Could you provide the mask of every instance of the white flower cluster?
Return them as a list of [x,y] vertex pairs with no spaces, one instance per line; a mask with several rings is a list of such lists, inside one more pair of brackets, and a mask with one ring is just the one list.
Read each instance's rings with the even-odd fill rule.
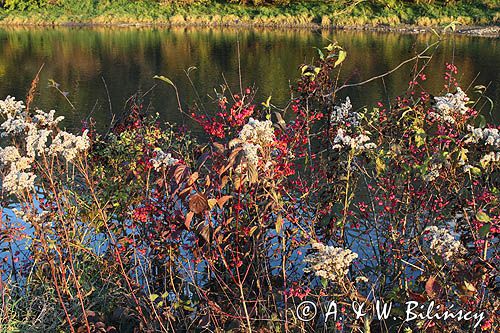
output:
[[343,124],[356,127],[360,124],[359,120],[361,119],[361,115],[359,113],[352,111],[352,105],[349,97],[347,97],[344,103],[334,107],[334,109],[330,117],[330,124]]
[[485,128],[483,129],[479,128],[475,128],[468,124],[467,128],[469,132],[471,132],[466,142],[471,143],[477,143],[483,140],[485,145],[489,145],[496,148],[500,148],[500,134],[498,128]]
[[156,148],[155,151],[156,151],[156,155],[154,158],[150,159],[151,164],[152,162],[153,167],[156,171],[160,171],[163,168],[171,166],[176,164],[180,161],[172,157],[170,153],[166,153],[162,150],[160,148]]
[[[3,149],[0,148],[0,166],[8,169],[7,175],[3,179],[2,186],[4,190],[11,194],[20,194],[26,191],[31,191],[34,187],[34,181],[36,177],[33,173],[28,171],[37,156],[41,156],[47,152],[53,156],[58,155],[64,157],[67,161],[71,161],[78,155],[89,148],[90,144],[86,130],[80,137],[63,131],[59,131],[55,138],[52,138],[53,130],[57,130],[57,126],[65,117],[55,117],[54,109],[47,113],[37,109],[35,113],[32,117],[25,111],[25,107],[22,101],[15,101],[15,98],[9,96],[4,100],[0,102],[0,114],[6,120],[0,125],[1,137],[16,136],[22,135],[23,143],[19,142],[19,147],[25,147],[26,152],[24,157],[17,147],[9,146]],[[50,145],[48,139],[52,139]]]
[[491,163],[496,163],[500,162],[500,152],[498,151],[496,152],[489,152],[489,153],[484,155],[480,160],[480,164],[484,167],[485,167]]
[[360,151],[372,149],[376,148],[376,144],[370,141],[370,137],[366,135],[371,133],[365,132],[367,134],[359,134],[356,138],[346,134],[342,128],[339,128],[336,136],[333,143],[333,149],[341,149],[345,147],[356,150],[360,150]]
[[80,137],[64,131],[59,132],[53,140],[51,144],[48,149],[49,154],[54,156],[59,154],[64,157],[67,161],[71,161],[82,152],[86,150],[90,147],[89,139],[87,134],[89,130],[85,130]]
[[272,143],[275,139],[273,124],[270,120],[261,121],[250,118],[247,124],[245,124],[239,134],[239,137],[242,141],[257,144],[263,146]]
[[430,238],[430,242],[429,246],[430,250],[442,257],[445,260],[450,260],[464,254],[466,251],[460,242],[456,240],[454,236],[446,229],[435,226],[432,226],[425,229],[428,231]]
[[316,276],[318,276],[334,282],[340,282],[347,274],[352,261],[359,256],[355,253],[348,249],[344,249],[339,247],[327,246],[320,243],[315,243],[311,245],[317,252],[306,256],[303,261],[311,265],[304,270],[304,272],[314,272]]
[[245,157],[248,164],[253,166],[255,167],[257,166],[259,161],[259,157],[258,153],[261,148],[261,146],[256,144],[244,142],[242,146]]
[[270,120],[261,121],[250,118],[247,124],[244,125],[239,134],[239,138],[242,142],[242,146],[245,158],[248,164],[256,168],[260,159],[259,155],[259,151],[272,143],[275,139],[273,124]]
[[32,190],[34,187],[34,181],[36,177],[32,172],[24,172],[31,168],[32,159],[21,156],[17,148],[13,146],[9,146],[4,148],[0,148],[0,166],[3,167],[9,168],[9,172],[3,179],[2,188],[10,194],[21,193]]
[[466,104],[469,102],[469,99],[463,90],[458,86],[456,94],[448,93],[444,96],[438,97],[434,97],[435,103],[434,108],[436,112],[431,112],[428,116],[437,120],[442,120],[451,124],[454,124],[456,121],[454,116],[457,114],[465,114],[469,109]]
[[23,102],[21,101],[15,101],[15,97],[7,96],[5,100],[0,100],[0,114],[6,118],[13,117],[22,112],[22,111],[25,107]]

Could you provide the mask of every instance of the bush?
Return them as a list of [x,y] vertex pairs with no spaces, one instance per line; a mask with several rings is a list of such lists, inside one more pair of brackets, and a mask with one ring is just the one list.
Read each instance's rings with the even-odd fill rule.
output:
[[[9,310],[0,323],[34,330],[109,331],[190,331],[196,329],[247,331],[314,331],[321,318],[308,322],[299,320],[298,304],[305,299],[319,306],[330,299],[340,304],[363,303],[368,314],[379,300],[393,303],[390,326],[398,329],[464,332],[477,323],[485,330],[494,331],[497,296],[494,291],[498,252],[500,138],[498,128],[488,125],[456,81],[457,68],[447,64],[444,91],[434,98],[422,88],[427,76],[417,66],[407,92],[389,105],[381,103],[369,110],[355,110],[348,98],[340,100],[337,95],[344,87],[336,84],[337,72],[347,53],[335,43],[321,50],[319,62],[303,66],[289,106],[282,112],[267,101],[258,105],[252,87],[233,95],[226,87],[216,92],[215,102],[208,114],[197,108],[182,112],[200,125],[206,135],[196,139],[183,127],[159,124],[155,117],[144,113],[140,98],[130,98],[129,113],[115,123],[107,134],[96,133],[90,121],[77,136],[60,129],[61,118],[32,108],[10,98],[0,102],[2,135],[10,141],[1,151],[3,220],[1,234],[11,257],[3,262],[3,271],[9,273],[2,286]],[[405,302],[429,302],[476,313],[483,312],[483,317],[472,321],[428,319],[405,321]],[[341,331],[357,325],[367,332],[385,324],[373,316],[349,317],[329,323]],[[17,318],[35,318],[36,322],[20,324]],[[21,228],[11,212],[24,222]],[[20,253],[11,250],[21,245]]]

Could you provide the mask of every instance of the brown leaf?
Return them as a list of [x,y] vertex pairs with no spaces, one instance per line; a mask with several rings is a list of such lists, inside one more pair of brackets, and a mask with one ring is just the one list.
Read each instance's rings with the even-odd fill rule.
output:
[[192,212],[188,212],[188,214],[186,216],[185,221],[185,225],[188,230],[190,230],[190,225],[194,216],[194,213]]
[[206,242],[210,244],[210,227],[207,225],[205,225],[200,231],[200,235],[203,237]]
[[427,299],[424,295],[412,292],[413,291],[408,291],[409,296],[410,300],[416,301],[422,303],[427,301]]
[[233,197],[229,195],[225,195],[227,196],[221,196],[223,197],[219,198],[217,202],[220,208],[223,208],[224,204],[230,199]]
[[174,178],[178,185],[181,182],[187,168],[185,165],[181,164],[179,164],[176,168],[174,172]]
[[199,178],[199,174],[198,172],[194,172],[193,175],[192,173],[188,180],[188,186],[189,186],[193,185],[198,178]]
[[226,175],[227,176],[223,176],[221,182],[221,188],[224,188],[228,182],[229,181],[229,177]]
[[251,164],[248,164],[247,167],[248,177],[250,184],[252,184],[257,183],[259,178],[258,173],[258,172],[255,166]]
[[179,193],[179,194],[180,197],[184,197],[185,196],[191,192],[193,188],[192,187],[188,187],[184,189]]
[[213,144],[215,148],[216,148],[219,153],[224,153],[225,149],[224,145],[220,144],[221,143],[214,142]]
[[204,194],[196,193],[190,197],[189,204],[189,210],[197,214],[200,214],[205,211],[209,208],[208,200]]
[[440,287],[438,283],[436,283],[435,278],[434,276],[430,276],[425,285],[425,290],[427,294],[430,298],[435,298],[437,294],[440,290]]

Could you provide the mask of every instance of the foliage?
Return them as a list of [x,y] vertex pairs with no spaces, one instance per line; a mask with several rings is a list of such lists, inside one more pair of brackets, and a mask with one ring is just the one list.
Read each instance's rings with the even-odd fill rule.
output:
[[[59,128],[60,117],[32,109],[30,97],[25,107],[11,98],[0,103],[3,117],[2,134],[8,141],[0,152],[2,171],[2,235],[6,255],[3,265],[1,326],[27,331],[113,332],[192,331],[317,331],[322,319],[304,323],[297,318],[296,306],[304,299],[319,304],[334,299],[343,304],[364,303],[367,310],[374,308],[375,299],[395,302],[390,321],[382,323],[371,317],[348,317],[333,323],[337,331],[372,330],[389,325],[388,331],[411,330],[467,332],[473,324],[457,320],[421,319],[405,323],[404,303],[413,300],[486,313],[480,328],[493,332],[499,327],[495,317],[499,297],[495,293],[498,262],[500,136],[498,127],[487,123],[467,94],[482,98],[484,87],[478,86],[466,93],[458,87],[456,66],[447,64],[443,90],[434,98],[424,88],[426,66],[416,63],[407,92],[389,104],[379,102],[375,108],[359,110],[336,95],[346,87],[337,82],[338,74],[349,55],[339,44],[332,44],[318,51],[319,61],[302,66],[288,106],[283,111],[273,106],[271,98],[259,104],[251,87],[235,92],[225,85],[215,92],[214,105],[179,110],[199,124],[206,135],[195,139],[184,127],[159,123],[156,118],[144,112],[141,98],[130,98],[127,115],[116,121],[107,133],[97,133],[92,122],[84,124],[81,134],[73,136]],[[33,185],[25,184],[18,171],[37,177]],[[157,77],[170,86],[177,87],[166,77]],[[37,318],[24,323],[20,318]]]
[[70,22],[103,24],[118,23],[148,23],[180,25],[222,25],[299,26],[392,25],[408,24],[436,26],[456,21],[461,24],[495,24],[498,20],[498,2],[486,0],[478,1],[449,1],[444,4],[440,1],[404,1],[388,0],[328,1],[324,0],[310,1],[280,0],[273,1],[263,0],[234,1],[194,0],[171,1],[141,0],[136,1],[120,0],[97,1],[87,0],[83,1],[67,0],[5,0],[2,4],[4,8],[4,23],[50,23],[61,24]]

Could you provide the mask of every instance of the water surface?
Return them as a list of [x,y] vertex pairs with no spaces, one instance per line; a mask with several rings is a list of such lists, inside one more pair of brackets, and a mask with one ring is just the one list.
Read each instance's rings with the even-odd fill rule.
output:
[[[109,123],[113,113],[118,114],[123,110],[125,101],[137,91],[148,92],[146,103],[152,112],[158,112],[164,120],[185,122],[177,110],[175,96],[171,88],[162,84],[150,90],[158,81],[151,79],[156,74],[168,76],[178,85],[182,102],[186,105],[196,102],[196,95],[184,71],[194,65],[197,69],[191,72],[191,78],[198,93],[210,109],[210,99],[206,96],[226,80],[235,91],[239,90],[238,67],[238,48],[239,44],[243,85],[255,85],[259,90],[259,96],[263,101],[271,94],[273,104],[282,106],[290,95],[288,86],[297,78],[300,64],[311,61],[318,54],[314,47],[324,46],[335,39],[349,52],[342,69],[341,82],[358,82],[387,71],[419,52],[437,39],[433,34],[405,35],[390,33],[342,31],[322,32],[303,30],[253,30],[184,28],[180,29],[127,28],[15,28],[1,27],[0,32],[0,98],[10,94],[20,99],[25,97],[33,77],[44,63],[35,103],[40,108],[57,110],[67,117],[66,127],[76,127],[91,113],[100,128],[105,128]],[[452,61],[460,68],[459,79],[462,87],[479,84],[489,86],[488,94],[496,104],[490,119],[497,123],[500,118],[500,80],[498,66],[500,55],[497,39],[462,36],[452,36],[442,41],[434,54],[428,68],[426,86],[432,93],[437,94],[442,90],[444,64]],[[355,107],[372,106],[379,100],[386,101],[406,91],[413,62],[383,80],[378,80],[362,87],[350,89],[344,93],[349,95]],[[75,112],[58,92],[48,87],[49,78],[61,84],[61,90],[69,92],[68,97],[76,108]]]

